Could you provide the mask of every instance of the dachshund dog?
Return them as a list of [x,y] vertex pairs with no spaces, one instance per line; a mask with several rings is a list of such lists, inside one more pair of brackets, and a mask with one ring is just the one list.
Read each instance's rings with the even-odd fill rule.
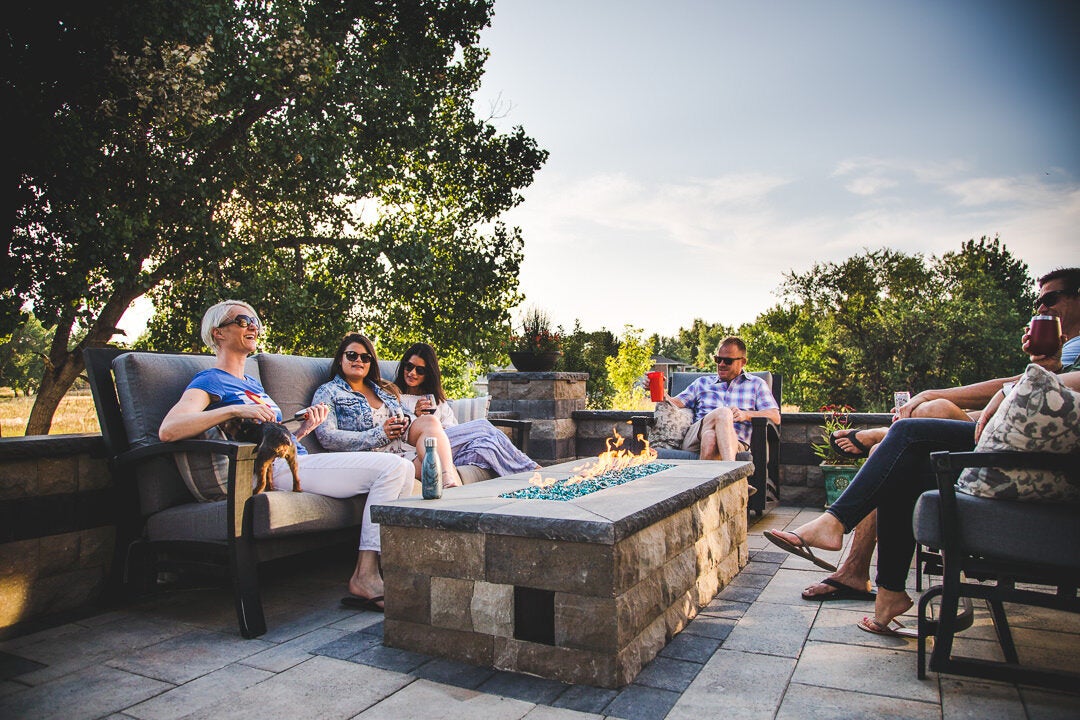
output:
[[258,422],[253,420],[233,418],[218,426],[228,438],[235,441],[250,442],[257,444],[255,467],[255,476],[258,480],[254,493],[260,493],[272,487],[272,466],[275,459],[279,457],[285,459],[288,464],[293,477],[293,492],[301,492],[300,480],[298,473],[296,448],[289,430],[282,424],[274,422]]

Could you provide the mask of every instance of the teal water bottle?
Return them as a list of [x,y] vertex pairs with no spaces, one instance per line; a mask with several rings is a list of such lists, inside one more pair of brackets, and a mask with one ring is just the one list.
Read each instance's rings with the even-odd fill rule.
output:
[[421,471],[422,495],[423,499],[439,499],[442,495],[441,465],[436,449],[436,438],[426,438],[424,442],[425,448],[425,454],[422,462]]

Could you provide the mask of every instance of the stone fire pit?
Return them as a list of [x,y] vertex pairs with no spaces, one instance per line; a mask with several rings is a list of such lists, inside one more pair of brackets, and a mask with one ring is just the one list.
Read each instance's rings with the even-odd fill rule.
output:
[[[388,646],[576,683],[611,688],[625,686],[748,562],[746,501],[751,462],[664,460],[676,467],[568,501],[498,498],[500,494],[528,486],[529,472],[448,490],[440,500],[407,499],[372,507],[372,516],[382,527],[382,569],[386,586],[384,643]],[[585,460],[544,468],[543,477],[566,478]]]

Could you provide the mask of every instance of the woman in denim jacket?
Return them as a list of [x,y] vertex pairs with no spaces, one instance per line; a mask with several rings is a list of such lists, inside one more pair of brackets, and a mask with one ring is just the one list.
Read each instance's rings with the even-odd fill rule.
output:
[[432,415],[417,417],[404,413],[396,386],[380,377],[377,357],[370,339],[358,333],[350,333],[343,338],[334,356],[330,380],[316,390],[311,404],[326,403],[330,408],[329,416],[315,430],[318,441],[327,451],[366,451],[389,452],[412,460],[415,468],[415,477],[419,479],[424,450],[424,440],[428,437],[435,437],[445,487],[455,487],[462,483],[453,463],[451,447],[440,422]]

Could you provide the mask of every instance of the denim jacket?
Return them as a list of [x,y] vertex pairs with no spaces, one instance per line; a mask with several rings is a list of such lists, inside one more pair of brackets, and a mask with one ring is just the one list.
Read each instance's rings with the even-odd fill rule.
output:
[[[363,394],[356,391],[340,376],[336,377],[319,387],[314,394],[312,404],[325,403],[330,406],[330,411],[325,421],[315,428],[315,434],[320,444],[328,451],[367,451],[385,446],[390,442],[382,425],[375,423],[372,408]],[[376,394],[393,414],[402,405],[392,394],[380,388],[374,388]],[[412,420],[412,415],[406,411],[406,415]]]

